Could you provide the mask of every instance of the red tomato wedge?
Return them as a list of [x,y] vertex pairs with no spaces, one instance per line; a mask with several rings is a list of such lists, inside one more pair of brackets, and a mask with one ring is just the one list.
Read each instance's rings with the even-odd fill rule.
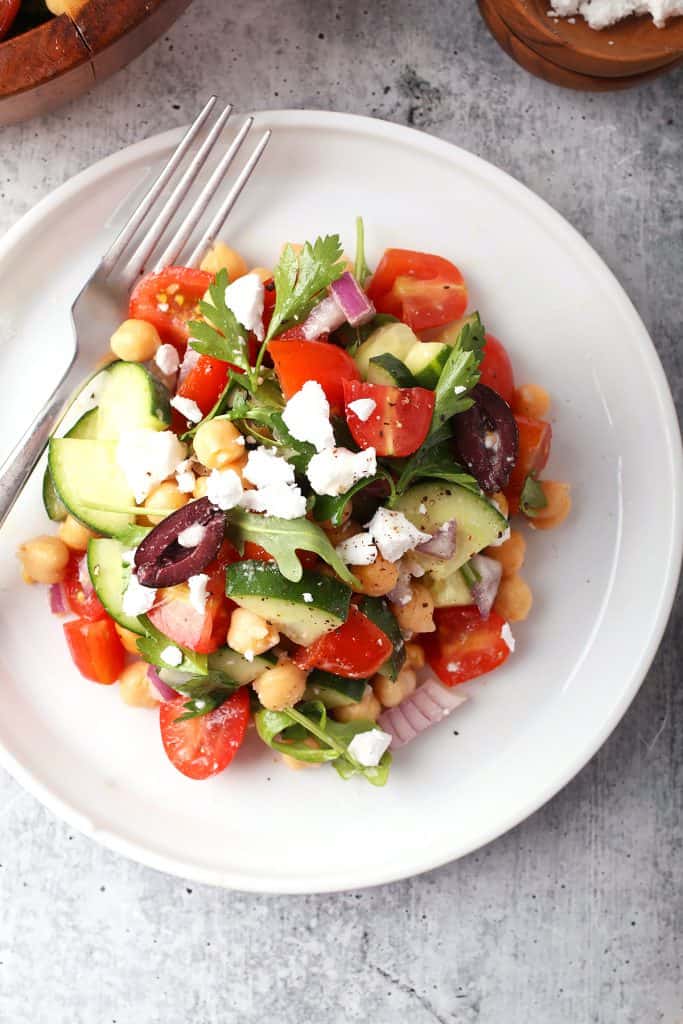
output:
[[306,381],[313,380],[318,381],[325,392],[332,410],[340,413],[344,407],[343,380],[360,380],[360,375],[355,363],[348,353],[335,345],[323,341],[285,340],[278,339],[269,343],[269,351],[273,359],[277,376],[284,395],[287,400],[299,391]]
[[539,475],[545,467],[549,457],[552,439],[552,425],[545,421],[519,415],[515,415],[519,437],[519,446],[518,457],[505,492],[510,508],[510,514],[519,511],[519,501],[526,478],[531,473]]
[[73,660],[80,673],[88,679],[101,684],[111,684],[117,681],[123,670],[125,662],[125,652],[112,620],[108,617],[94,622],[78,619],[65,623],[63,627],[68,646]]
[[131,295],[129,305],[129,316],[134,319],[141,319],[154,324],[163,342],[173,344],[182,355],[185,350],[189,333],[187,325],[190,320],[197,319],[197,305],[213,281],[213,275],[203,271],[184,267],[169,267],[161,271],[148,274],[137,283]]
[[514,379],[512,365],[508,354],[502,343],[492,335],[487,332],[483,358],[480,368],[480,382],[497,392],[508,404],[511,402],[514,389]]
[[160,727],[163,746],[168,758],[177,770],[191,779],[203,780],[222,771],[229,765],[243,742],[249,719],[250,709],[248,687],[241,687],[222,705],[205,715],[182,721],[177,719],[185,713],[182,700],[160,704]]
[[317,668],[350,678],[364,678],[377,672],[392,652],[392,644],[386,634],[382,631],[355,607],[351,605],[348,620],[337,629],[322,636],[308,648],[299,648],[294,659],[299,666],[305,670]]
[[494,610],[485,621],[475,606],[464,606],[437,609],[435,613],[436,633],[422,635],[420,639],[428,662],[446,686],[454,686],[489,672],[504,663],[511,652],[501,633],[506,621]]
[[[200,612],[190,603],[188,588],[183,584],[159,592],[159,602],[148,612],[148,616],[153,625],[167,636],[169,640],[200,654],[208,654],[225,644],[231,609],[235,607],[225,599],[220,592],[210,594],[204,612]],[[209,584],[209,591],[218,589]]]
[[402,249],[387,249],[384,254],[367,288],[367,293],[379,313],[394,315],[416,331],[442,326],[462,317],[467,305],[467,289],[461,272],[453,263],[438,256]]
[[228,363],[210,356],[201,355],[193,368],[178,389],[176,394],[196,402],[205,416],[213,407],[227,384],[228,372],[232,368],[241,372],[237,367],[233,367]]
[[[344,380],[343,385],[346,416],[350,431],[357,444],[362,448],[374,447],[378,455],[402,457],[410,455],[420,447],[428,434],[432,419],[435,401],[434,391],[419,387],[403,388]],[[375,402],[375,408],[367,420],[361,420],[349,405],[359,399],[370,399]]]
[[87,573],[87,569],[83,563],[86,558],[86,554],[73,552],[71,556],[63,583],[64,592],[68,606],[73,614],[87,621],[95,621],[105,618],[107,614],[96,593]]
[[0,39],[2,39],[8,32],[19,10],[20,6],[21,0],[0,0]]

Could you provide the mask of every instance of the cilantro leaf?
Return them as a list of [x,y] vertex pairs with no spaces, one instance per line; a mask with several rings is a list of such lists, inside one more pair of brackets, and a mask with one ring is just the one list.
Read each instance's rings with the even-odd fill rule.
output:
[[442,370],[435,391],[435,405],[430,434],[434,432],[455,415],[471,407],[474,401],[467,395],[476,385],[480,379],[479,367],[482,361],[485,342],[484,329],[478,314],[474,313],[463,324],[447,361]]
[[394,488],[393,479],[387,471],[381,469],[374,476],[365,478],[358,481],[346,492],[339,496],[319,495],[315,497],[314,511],[313,513],[317,521],[324,521],[329,520],[335,527],[341,524],[345,506],[356,494],[372,484],[381,480],[388,482],[392,493]]
[[221,268],[209,290],[210,302],[200,301],[197,307],[206,320],[189,322],[188,327],[190,334],[190,345],[195,351],[233,364],[248,372],[249,368],[248,349],[245,333],[225,301],[225,292],[228,285],[228,271]]
[[243,550],[244,542],[248,540],[260,545],[274,557],[283,576],[294,583],[301,579],[303,570],[295,549],[314,552],[328,564],[344,582],[352,586],[357,585],[357,581],[339,556],[321,528],[304,518],[288,520],[233,508],[228,514],[228,534],[239,550]]
[[534,474],[531,473],[526,476],[520,497],[520,510],[528,517],[532,518],[536,516],[541,509],[547,507],[547,499],[541,485],[536,479]]
[[285,247],[273,274],[276,292],[276,302],[264,344],[277,335],[288,321],[301,321],[309,311],[317,295],[341,276],[345,269],[342,259],[342,250],[340,237],[336,234],[317,238],[314,243],[306,242],[298,255],[290,244]]
[[365,287],[365,282],[371,275],[370,269],[367,265],[365,255],[364,222],[361,216],[356,218],[356,254],[354,268],[354,275],[361,287]]

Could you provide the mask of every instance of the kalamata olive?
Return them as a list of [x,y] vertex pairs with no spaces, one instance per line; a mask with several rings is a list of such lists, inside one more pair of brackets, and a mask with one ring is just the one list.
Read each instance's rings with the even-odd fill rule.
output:
[[167,517],[149,533],[136,550],[135,557],[136,574],[139,582],[144,586],[158,588],[176,585],[201,572],[216,556],[224,538],[225,524],[225,512],[210,503],[209,498],[202,498],[188,504]]
[[501,490],[506,486],[517,459],[519,442],[517,425],[510,407],[493,389],[479,383],[470,393],[475,403],[470,409],[456,416],[453,421],[455,446],[458,456],[477,481],[484,492],[491,493]]

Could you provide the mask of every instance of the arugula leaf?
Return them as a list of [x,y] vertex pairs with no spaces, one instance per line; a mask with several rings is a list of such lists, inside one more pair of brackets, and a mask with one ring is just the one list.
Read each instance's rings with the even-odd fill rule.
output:
[[180,721],[202,716],[209,713],[219,707],[240,688],[240,684],[230,679],[222,672],[209,671],[206,676],[194,676],[185,681],[172,684],[172,688],[182,695],[188,698],[184,705],[185,713],[175,720]]
[[184,657],[179,665],[172,667],[179,671],[189,673],[194,676],[208,676],[208,661],[206,655],[196,653],[176,643],[166,636],[154,626],[146,615],[141,615],[139,620],[145,630],[146,636],[137,639],[137,647],[144,659],[148,662],[158,667],[167,668],[171,667],[160,657],[163,650],[169,646],[173,646],[179,649]]
[[209,290],[210,302],[200,301],[198,309],[206,319],[202,321],[193,321],[188,324],[190,335],[189,345],[196,351],[233,364],[240,367],[245,371],[249,370],[248,348],[245,333],[225,301],[225,292],[228,285],[228,271],[221,268]]
[[383,353],[373,357],[368,361],[378,365],[388,372],[394,381],[396,386],[403,387],[414,387],[417,383],[414,376],[405,364],[399,359],[391,353]]
[[294,583],[301,579],[303,570],[295,549],[313,551],[328,564],[343,581],[352,586],[358,582],[338,555],[322,529],[305,518],[289,520],[250,512],[235,508],[228,513],[228,535],[242,553],[245,541],[249,540],[262,546],[274,557],[283,576]]
[[520,496],[520,510],[528,517],[532,518],[536,516],[541,509],[547,507],[547,499],[541,485],[536,479],[534,473],[529,473],[526,478]]
[[438,479],[453,483],[479,494],[480,490],[477,481],[456,462],[452,451],[450,427],[447,423],[426,439],[421,448],[413,455],[397,464],[400,474],[396,484],[396,494],[400,495],[410,486],[419,479]]
[[341,525],[345,506],[355,495],[370,485],[381,480],[389,483],[392,495],[394,488],[392,476],[386,471],[381,469],[373,476],[359,480],[346,492],[339,496],[316,495],[313,513],[317,521],[329,521],[335,526]]
[[339,234],[316,238],[314,243],[306,242],[298,255],[290,245],[285,246],[273,275],[276,291],[276,302],[264,345],[279,333],[288,321],[301,321],[309,311],[319,293],[340,277],[345,270]]
[[356,217],[356,253],[354,269],[354,275],[360,286],[364,288],[367,278],[371,276],[371,272],[366,262],[365,253],[364,224],[363,217]]
[[[258,735],[269,747],[294,758],[309,763],[321,763],[334,760],[340,756],[333,747],[324,747],[314,748],[296,740],[305,740],[310,734],[308,729],[297,726],[293,728],[293,721],[287,710],[279,712],[263,709],[255,712],[254,719]],[[282,735],[281,739],[277,738]]]
[[430,433],[434,432],[455,415],[471,407],[473,403],[468,394],[480,379],[479,367],[482,359],[485,340],[484,328],[476,312],[463,324],[447,361],[442,370],[435,391],[435,405]]

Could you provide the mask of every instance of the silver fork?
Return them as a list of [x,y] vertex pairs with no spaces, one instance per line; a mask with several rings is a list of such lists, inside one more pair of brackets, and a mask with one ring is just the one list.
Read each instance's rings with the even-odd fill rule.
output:
[[[216,97],[212,96],[201,111],[71,307],[74,344],[69,364],[48,401],[0,468],[0,527],[5,520],[72,401],[97,371],[96,362],[106,341],[122,319],[130,290],[142,273],[160,270],[174,263],[186,266],[195,266],[207,247],[212,244],[259,160],[270,138],[270,130],[265,131],[214,215],[203,230],[197,244],[189,252],[189,240],[199,226],[253,124],[253,117],[248,117],[202,188],[194,199],[193,186],[232,112],[231,104],[225,107],[215,119],[201,144],[195,145],[216,104]],[[158,258],[150,266],[150,259],[160,243],[173,218],[192,199],[191,204]],[[187,156],[190,160],[176,183],[172,182]]]

